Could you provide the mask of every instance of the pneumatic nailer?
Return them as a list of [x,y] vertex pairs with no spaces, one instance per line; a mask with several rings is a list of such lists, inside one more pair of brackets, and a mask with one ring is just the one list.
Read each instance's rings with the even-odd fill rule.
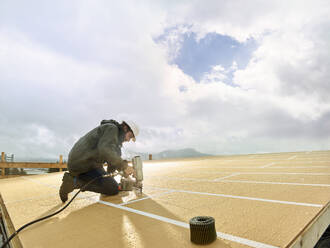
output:
[[140,156],[135,156],[132,160],[132,164],[135,171],[135,172],[133,175],[134,180],[130,177],[125,178],[125,177],[122,176],[121,178],[119,188],[120,186],[120,190],[125,191],[130,191],[134,189],[132,188],[136,188],[140,190],[140,193],[142,193],[142,189],[143,185],[142,183],[143,179],[143,168],[142,161]]

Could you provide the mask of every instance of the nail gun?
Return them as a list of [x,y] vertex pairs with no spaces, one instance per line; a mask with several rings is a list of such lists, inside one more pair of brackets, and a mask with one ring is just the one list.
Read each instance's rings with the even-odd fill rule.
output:
[[132,188],[136,188],[140,190],[140,193],[142,193],[143,183],[142,185],[143,177],[143,168],[142,161],[140,156],[136,156],[132,159],[132,163],[134,171],[133,178],[134,176],[135,180],[129,177],[126,178],[122,176],[121,178],[120,185],[120,190],[126,191],[130,191],[134,189]]

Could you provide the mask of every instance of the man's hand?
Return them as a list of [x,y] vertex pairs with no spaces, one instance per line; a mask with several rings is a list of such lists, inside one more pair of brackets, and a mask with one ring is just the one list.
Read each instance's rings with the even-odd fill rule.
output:
[[128,177],[130,175],[135,173],[135,171],[133,167],[129,166],[124,170],[124,177]]

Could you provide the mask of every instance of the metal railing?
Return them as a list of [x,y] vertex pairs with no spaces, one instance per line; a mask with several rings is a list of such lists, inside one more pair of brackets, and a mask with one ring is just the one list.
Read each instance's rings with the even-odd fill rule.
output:
[[14,154],[10,154],[12,155],[5,154],[5,161],[8,162],[14,162]]
[[[5,169],[8,168],[57,168],[61,171],[65,168],[67,168],[67,163],[63,163],[63,157],[61,154],[59,157],[59,162],[55,163],[43,162],[14,162],[14,155],[7,156],[3,151],[1,154],[0,168],[1,170],[1,176],[5,176],[6,174]],[[9,158],[9,161],[6,159]]]

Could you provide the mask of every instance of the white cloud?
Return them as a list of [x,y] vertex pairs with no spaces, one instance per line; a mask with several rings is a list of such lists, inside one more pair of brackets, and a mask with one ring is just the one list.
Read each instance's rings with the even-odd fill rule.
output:
[[[328,83],[330,58],[328,52],[330,47],[329,24],[329,4],[324,1],[306,1],[302,5],[300,1],[227,1],[156,1],[111,3],[107,1],[91,2],[56,2],[51,6],[41,2],[29,2],[29,11],[17,10],[12,0],[0,3],[0,86],[7,93],[0,98],[2,113],[0,120],[0,149],[9,153],[40,154],[67,154],[74,141],[105,118],[124,119],[134,119],[141,127],[141,135],[136,143],[127,145],[138,151],[155,152],[165,149],[193,147],[203,152],[214,153],[239,153],[246,152],[330,148],[330,138],[326,135],[319,135],[329,131],[329,104],[330,87]],[[254,53],[247,67],[239,70],[235,61],[227,72],[221,65],[214,65],[212,69],[200,82],[196,82],[169,61],[179,53],[184,33],[196,32],[199,38],[210,32],[228,35],[241,42],[252,37],[258,42],[258,48]],[[234,83],[240,87],[234,87],[224,83],[230,73],[234,73]],[[170,32],[163,44],[157,44],[154,40],[165,32]]]
[[[198,32],[200,38],[209,32],[216,32],[223,35],[228,35],[240,41],[244,41],[251,37],[257,40],[259,46],[253,55],[247,68],[240,70],[234,69],[234,83],[247,90],[254,90],[261,96],[257,98],[268,98],[268,104],[279,107],[293,117],[302,121],[318,119],[330,110],[328,101],[330,90],[328,82],[329,74],[328,70],[330,61],[327,51],[329,50],[330,38],[328,34],[330,20],[329,16],[330,10],[330,4],[325,1],[305,1],[303,5],[298,1],[280,2],[248,1],[238,1],[234,3],[230,1],[207,1],[202,3],[198,1],[189,1],[184,8],[182,7],[177,10],[171,9],[174,13],[169,20],[175,20],[178,15],[180,22],[191,24],[191,31]],[[226,78],[224,74],[218,76],[213,69],[205,78],[222,81]]]
[[213,65],[210,72],[205,74],[201,81],[205,83],[218,81],[223,82],[227,77],[225,69],[220,65],[215,65],[214,67]]
[[[327,42],[322,36],[329,25],[325,25],[320,29],[321,24],[318,20],[315,22],[287,32],[282,30],[267,35],[261,42],[247,68],[237,71],[235,74],[234,82],[244,88],[249,89],[254,89],[261,94],[269,95],[278,106],[280,106],[296,118],[307,119],[317,119],[330,110],[329,102],[324,100],[330,96],[330,87],[326,80],[330,77],[330,73],[324,68],[329,66],[330,60],[324,53],[329,47],[329,36]],[[329,17],[323,17],[327,20]]]
[[158,44],[162,45],[166,52],[167,52],[167,56],[169,61],[173,61],[179,54],[182,47],[182,44],[184,40],[184,35],[190,33],[189,27],[188,27],[184,25],[179,25],[181,26],[177,26],[167,29],[169,30],[164,30],[165,32],[163,39],[156,39]]

